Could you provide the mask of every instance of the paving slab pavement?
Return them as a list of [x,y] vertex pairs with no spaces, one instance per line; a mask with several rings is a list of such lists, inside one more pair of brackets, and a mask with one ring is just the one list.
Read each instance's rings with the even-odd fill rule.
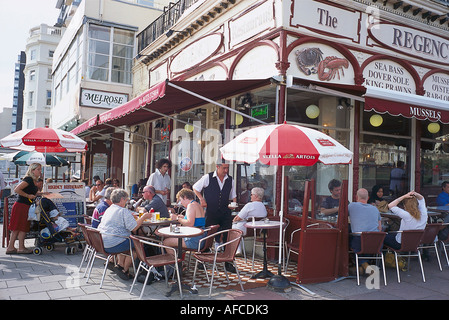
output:
[[[57,247],[53,252],[43,251],[42,255],[6,255],[6,248],[0,248],[0,300],[138,300],[142,284],[138,283],[131,295],[129,291],[132,282],[122,280],[112,272],[108,270],[103,287],[99,288],[104,261],[96,261],[88,284],[83,277],[84,268],[80,274],[78,270],[81,260],[82,252],[77,252],[73,255],[66,255],[63,247]],[[289,292],[276,292],[264,286],[242,291],[236,286],[231,289],[225,287],[214,289],[211,299],[220,305],[224,303],[236,303],[264,301],[287,301],[289,306],[297,300],[309,301],[314,300],[358,300],[449,300],[449,269],[444,260],[444,271],[439,270],[435,255],[431,254],[430,262],[424,262],[426,282],[422,281],[419,265],[416,259],[412,259],[409,272],[401,272],[401,283],[398,283],[395,269],[387,268],[387,287],[383,283],[383,277],[379,280],[379,288],[369,289],[365,282],[368,278],[363,278],[359,287],[355,278],[341,279],[326,283],[304,284],[305,290],[293,284]],[[170,297],[166,297],[167,289],[163,280],[146,286],[143,300],[174,301],[179,301],[180,297],[177,291]],[[181,312],[181,308],[187,304],[198,303],[210,306],[207,287],[200,287],[198,294],[184,293],[184,299],[177,305],[179,309],[174,308],[171,312]],[[27,246],[32,248],[34,240],[27,240]],[[282,309],[285,302],[275,305]]]

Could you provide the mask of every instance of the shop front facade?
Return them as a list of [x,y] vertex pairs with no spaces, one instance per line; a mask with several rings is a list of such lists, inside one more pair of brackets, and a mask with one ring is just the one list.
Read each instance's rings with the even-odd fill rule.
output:
[[[176,30],[169,35],[162,34],[152,40],[148,35],[156,21],[138,35],[139,53],[133,69],[133,108],[126,105],[102,114],[79,127],[78,133],[113,125],[117,133],[127,130],[123,151],[124,170],[128,187],[153,173],[156,160],[165,157],[171,159],[172,200],[184,181],[193,184],[204,174],[213,170],[221,146],[242,131],[262,123],[293,123],[317,129],[335,138],[355,154],[351,165],[299,167],[287,167],[289,206],[294,211],[298,201],[303,204],[305,180],[315,179],[317,199],[329,195],[328,184],[331,179],[348,180],[350,202],[357,188],[364,187],[370,191],[374,185],[383,185],[385,195],[393,196],[414,189],[423,193],[431,204],[449,172],[447,139],[449,116],[449,30],[446,17],[449,8],[441,2],[429,1],[425,6],[419,1],[405,1],[399,6],[396,1],[332,1],[294,0],[293,1],[191,1],[177,21],[165,31]],[[246,203],[249,187],[264,186],[266,204],[278,209],[280,201],[280,177],[275,168],[256,163],[231,165],[231,173],[236,179],[240,204]],[[183,92],[171,84],[188,90],[189,94],[201,92],[201,97],[174,99]],[[391,178],[391,171],[398,166],[405,174],[397,181]],[[157,86],[164,86],[164,93],[154,96]]]

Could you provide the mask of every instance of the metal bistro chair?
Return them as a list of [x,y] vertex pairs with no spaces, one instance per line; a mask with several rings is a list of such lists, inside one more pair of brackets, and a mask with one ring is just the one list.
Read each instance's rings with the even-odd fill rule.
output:
[[[194,286],[195,282],[197,268],[198,262],[204,263],[213,263],[211,279],[210,281],[209,298],[211,297],[212,290],[215,271],[219,274],[217,267],[217,263],[223,263],[224,268],[226,277],[229,283],[230,282],[227,273],[226,269],[224,265],[226,262],[233,263],[235,268],[242,291],[244,291],[243,284],[242,284],[238,268],[235,262],[235,254],[242,238],[243,231],[236,229],[229,229],[218,232],[213,235],[209,235],[200,240],[200,245],[202,241],[207,241],[208,237],[213,237],[227,233],[227,242],[222,244],[218,246],[216,252],[197,252],[193,254],[196,260],[193,278],[192,282],[192,286]],[[224,250],[220,249],[224,248]]]
[[425,278],[422,262],[420,251],[418,249],[422,238],[424,234],[424,230],[404,230],[402,231],[396,231],[390,233],[402,233],[401,240],[401,248],[396,250],[396,249],[386,246],[390,249],[395,252],[395,257],[396,267],[397,271],[398,283],[400,283],[400,273],[399,268],[398,257],[418,257],[421,269],[422,277],[424,282],[426,281]]
[[85,277],[87,272],[90,261],[90,260],[95,252],[95,250],[89,238],[89,234],[86,229],[91,226],[87,224],[77,223],[80,228],[83,234],[85,241],[85,249],[84,249],[81,261],[79,268],[79,272],[81,271],[83,263],[86,261],[87,263],[86,269],[84,273],[83,277]]
[[[439,241],[443,248],[443,250],[445,254],[446,260],[446,261],[449,268],[449,257],[447,251],[447,246],[449,246],[449,233],[448,235],[444,234],[443,236],[440,234],[439,235]],[[443,223],[441,224],[442,228],[447,228],[449,224],[447,223]],[[445,236],[447,237],[445,238],[444,237]]]
[[380,259],[382,263],[383,272],[384,276],[384,282],[385,286],[387,285],[384,256],[383,257],[382,250],[386,233],[384,232],[357,232],[355,233],[350,233],[354,236],[360,236],[361,246],[361,250],[358,252],[354,252],[356,260],[356,264],[357,284],[360,285],[359,262],[359,255],[363,255],[363,258],[374,259]]
[[[102,288],[103,283],[106,273],[110,259],[115,256],[119,254],[124,254],[127,252],[110,254],[105,251],[102,236],[99,230],[93,228],[87,227],[86,229],[88,236],[95,251],[92,257],[88,266],[89,271],[87,276],[86,283],[87,283],[90,277],[91,272],[96,258],[98,258],[105,261],[105,264],[100,285],[100,288]],[[130,243],[130,253],[133,263],[133,267],[135,271],[134,260],[132,256],[132,252],[131,241]]]
[[[177,277],[181,300],[183,296],[180,278],[180,272],[178,268],[178,257],[176,249],[172,247],[165,246],[160,244],[147,241],[135,236],[131,235],[130,237],[134,244],[135,249],[140,262],[131,287],[129,293],[131,294],[141,268],[147,271],[147,273],[139,298],[140,300],[142,297],[152,268],[163,266],[164,267],[165,275],[167,275],[166,268],[167,266],[174,265],[175,270]],[[146,256],[145,252],[144,245],[154,246],[152,247],[160,248],[162,253],[157,255],[150,256]],[[168,278],[169,277],[165,276],[166,284],[168,288]],[[163,253],[164,249],[166,253]]]
[[439,255],[437,244],[437,236],[439,232],[443,227],[443,225],[439,223],[430,223],[432,224],[427,224],[420,244],[417,249],[430,249],[434,247],[437,258],[440,270],[441,271],[442,271],[442,267]]
[[[200,242],[198,248],[184,248],[183,251],[187,253],[188,252],[189,253],[188,268],[189,269],[190,269],[190,265],[191,255],[192,252],[204,252],[212,249],[214,242],[214,237],[208,237],[205,242]],[[208,236],[216,234],[220,226],[221,225],[212,225],[203,230],[208,233],[206,235]]]

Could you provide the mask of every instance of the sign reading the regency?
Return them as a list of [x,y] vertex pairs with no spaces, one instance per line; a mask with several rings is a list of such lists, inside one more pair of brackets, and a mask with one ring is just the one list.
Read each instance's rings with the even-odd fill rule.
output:
[[374,24],[369,30],[371,37],[380,43],[388,47],[401,52],[407,54],[431,61],[445,64],[449,64],[449,40],[426,32],[403,26],[387,23],[381,23],[379,24]]
[[81,89],[81,95],[80,104],[83,106],[104,108],[111,109],[118,106],[128,102],[128,95],[126,94],[113,93],[109,92],[100,91],[85,89]]

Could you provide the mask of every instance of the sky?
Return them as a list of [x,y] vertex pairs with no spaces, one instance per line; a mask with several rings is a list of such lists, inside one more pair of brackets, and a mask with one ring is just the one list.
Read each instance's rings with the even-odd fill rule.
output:
[[26,42],[29,35],[29,30],[43,23],[53,27],[56,22],[60,12],[56,7],[57,0],[0,0],[0,35],[1,39],[0,62],[0,113],[3,107],[12,107],[13,97],[14,75],[15,64],[21,51],[25,51],[26,47]]

